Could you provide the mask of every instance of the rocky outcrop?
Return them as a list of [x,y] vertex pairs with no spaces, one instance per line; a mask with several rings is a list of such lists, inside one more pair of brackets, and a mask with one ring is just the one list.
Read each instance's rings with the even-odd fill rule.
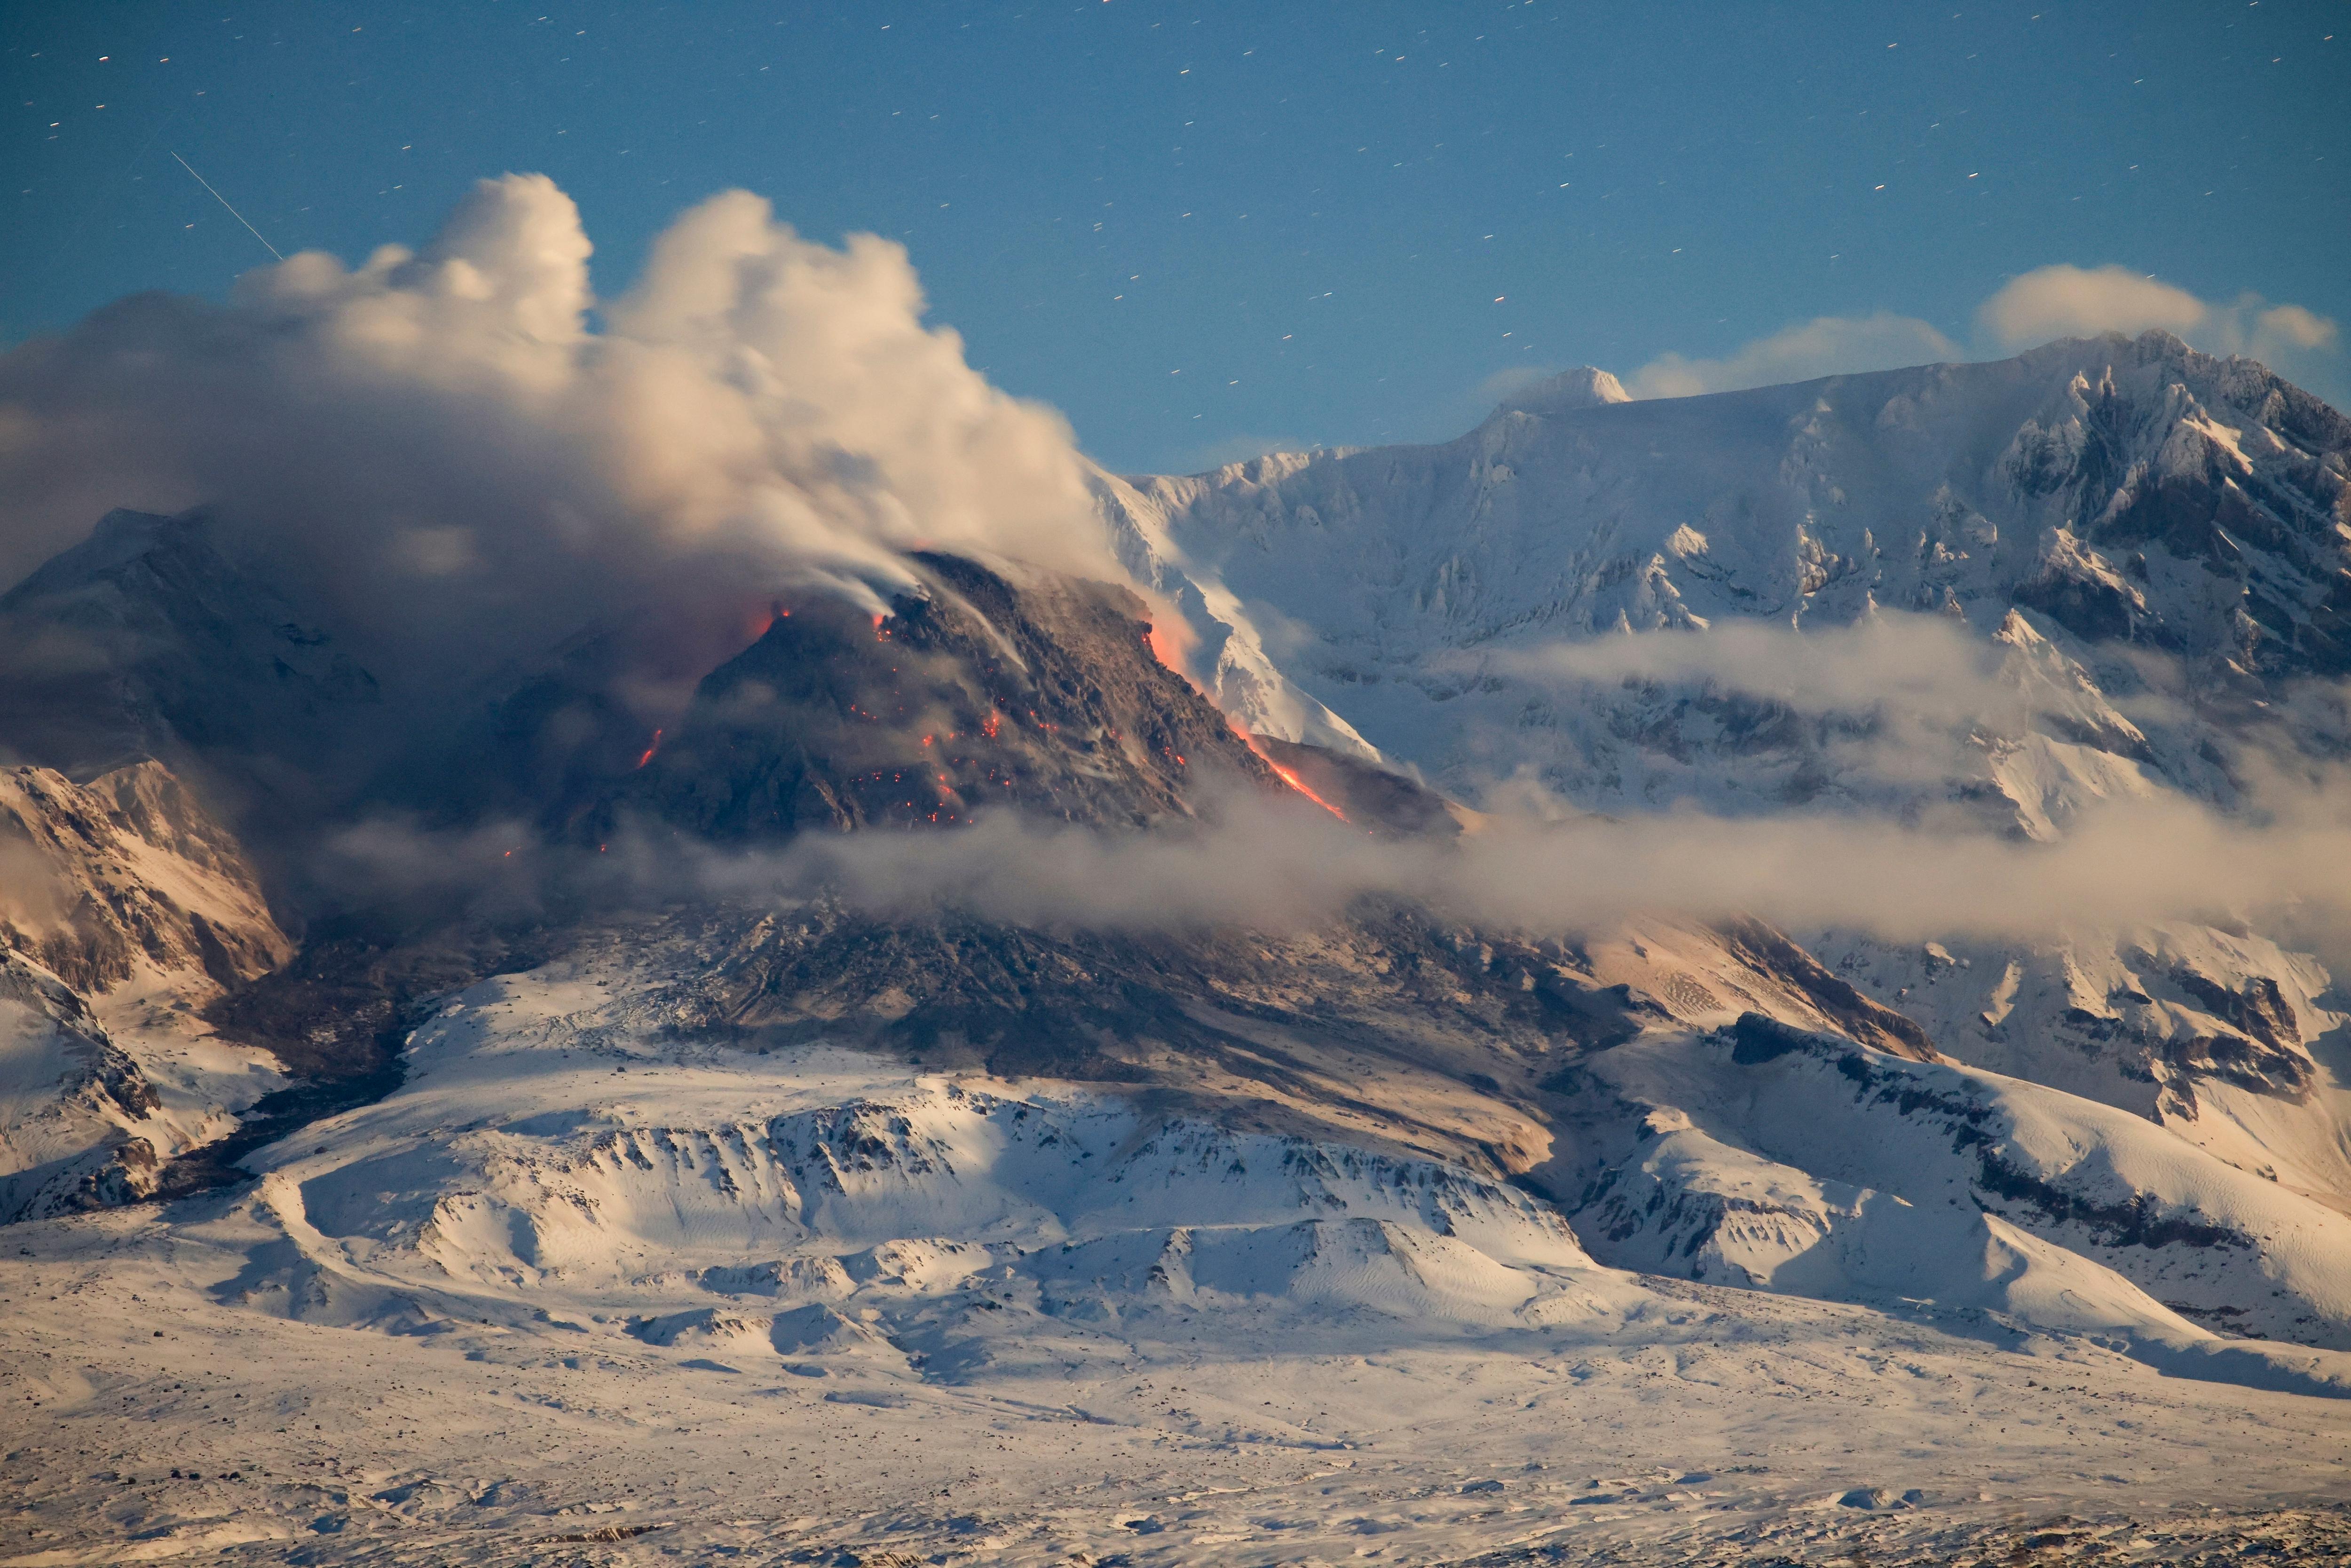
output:
[[919,556],[928,592],[898,596],[885,613],[868,613],[837,599],[785,606],[756,644],[705,678],[676,736],[650,752],[638,782],[618,800],[721,841],[865,827],[956,826],[993,809],[1085,824],[1133,826],[1192,815],[1214,786],[1282,789],[1271,768],[1192,685],[1155,656],[1142,602],[1122,589],[1064,579],[1020,583],[958,557]]
[[[1727,923],[1721,933],[1732,954],[1761,976],[1778,980],[1801,994],[1828,1023],[1848,1038],[1895,1055],[1923,1061],[1943,1061],[1927,1032],[1905,1014],[1882,1006],[1826,969],[1809,953],[1782,933],[1759,921],[1746,919]],[[1740,1019],[1743,1027],[1750,1019],[1768,1023],[1763,1015],[1751,1013]]]
[[159,763],[149,761],[120,768],[78,786],[51,768],[0,768],[0,850],[9,872],[0,901],[0,946],[21,953],[81,992],[102,992],[131,978],[143,966],[157,971],[194,971],[225,990],[285,963],[292,948],[265,904],[256,873],[236,840]]
[[[208,1069],[187,1070],[181,1059],[204,1035],[195,1009],[287,962],[293,946],[271,915],[240,843],[157,761],[120,768],[79,786],[47,768],[0,768],[0,1220],[131,1202],[155,1193],[167,1159],[226,1127],[232,1112],[207,1095]],[[261,1092],[231,1051],[213,1065],[245,1100]]]
[[160,1106],[156,1090],[137,1060],[119,1046],[82,997],[64,982],[16,952],[0,951],[0,1223],[37,1215],[113,1206],[151,1193],[159,1166],[154,1144],[140,1131]]

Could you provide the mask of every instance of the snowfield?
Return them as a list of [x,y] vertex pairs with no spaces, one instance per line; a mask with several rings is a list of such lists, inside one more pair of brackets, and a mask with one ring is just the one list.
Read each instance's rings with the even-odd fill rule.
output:
[[[2149,1158],[2166,1135],[2104,1107],[1979,1071],[1868,1054],[1896,1092],[1853,1099],[1836,1043],[1789,1030],[1771,1057],[1675,1029],[1611,1052],[1612,1092],[1654,1099],[1641,1153],[1574,1223],[1523,1190],[1442,1166],[1199,1125],[1097,1089],[942,1077],[823,1045],[748,1053],[664,1038],[664,974],[620,948],[469,988],[414,1034],[402,1088],[254,1155],[252,1187],[12,1227],[0,1276],[13,1328],[7,1482],[24,1501],[0,1561],[658,1562],[1207,1563],[1603,1561],[1940,1560],[1953,1542],[2144,1541],[2129,1560],[2161,1561],[2255,1530],[2329,1540],[2351,1421],[2349,1355],[2213,1337],[2110,1267],[1937,1196],[1966,1176],[1871,1129],[1872,1117],[1973,1114],[2032,1171],[2099,1197],[2098,1172]],[[2216,1161],[2180,1143],[2169,1178],[2199,1223],[2263,1226],[2262,1265],[2331,1313],[2338,1253],[2294,1241],[2281,1208],[2255,1212]],[[1691,1249],[1691,1217],[1709,1204],[1738,1215]]]

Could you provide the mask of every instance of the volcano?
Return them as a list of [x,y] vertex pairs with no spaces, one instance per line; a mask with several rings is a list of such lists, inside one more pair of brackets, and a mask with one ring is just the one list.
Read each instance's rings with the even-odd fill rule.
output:
[[[2115,801],[2183,803],[2250,831],[2265,825],[2264,768],[2322,779],[2351,752],[2338,687],[2351,663],[2351,423],[2264,370],[2157,336],[2060,342],[2016,359],[1643,402],[1595,371],[1530,387],[1451,444],[1264,457],[1196,476],[1092,477],[1130,581],[928,549],[858,577],[747,585],[686,659],[671,601],[588,622],[528,661],[428,678],[278,580],[232,515],[117,513],[0,598],[0,1262],[18,1343],[7,1397],[76,1434],[11,1451],[44,1507],[89,1514],[164,1450],[216,1511],[203,1542],[322,1562],[669,1550],[801,1561],[1223,1561],[1259,1536],[1326,1557],[1384,1542],[1412,1561],[1551,1562],[1574,1530],[1622,1545],[1667,1519],[1693,1561],[1767,1562],[1792,1529],[1898,1561],[2030,1541],[2011,1518],[2132,1506],[2127,1528],[2222,1552],[2274,1530],[2318,1551],[2351,1403],[2350,999],[2307,929],[2156,913],[2034,936],[1689,913],[1510,920],[1447,890],[1544,831],[1621,821],[1957,825],[2002,850],[2057,850]],[[1903,713],[1841,673],[1886,625],[1941,651]],[[1230,915],[1198,895],[1252,855],[1309,884]],[[783,1445],[799,1500],[840,1454],[821,1510],[753,1488],[753,1453]],[[2179,1495],[2263,1514],[2159,1521],[2141,1500]]]

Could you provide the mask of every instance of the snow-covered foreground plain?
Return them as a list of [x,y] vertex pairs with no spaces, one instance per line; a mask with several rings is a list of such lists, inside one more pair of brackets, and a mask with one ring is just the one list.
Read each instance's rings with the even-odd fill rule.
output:
[[[1093,1090],[925,1074],[844,1050],[722,1048],[664,1035],[653,997],[608,956],[474,986],[417,1032],[403,1089],[254,1155],[250,1187],[10,1227],[0,1281],[11,1331],[0,1563],[360,1562],[1294,1563],[1935,1561],[2237,1559],[2259,1538],[2313,1560],[2341,1552],[2351,1401],[2166,1375],[2109,1334],[2045,1328],[1980,1307],[1869,1307],[1604,1269],[1554,1211],[1515,1188],[1438,1165],[1206,1126]],[[2319,1381],[2340,1375],[2335,1353],[2288,1347]]]

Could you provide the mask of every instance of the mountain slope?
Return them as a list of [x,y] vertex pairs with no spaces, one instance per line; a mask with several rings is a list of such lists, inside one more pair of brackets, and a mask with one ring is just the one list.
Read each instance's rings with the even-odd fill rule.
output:
[[[1941,365],[1680,400],[1614,402],[1583,371],[1512,400],[1474,432],[1444,445],[1270,456],[1191,478],[1134,479],[1120,491],[1132,548],[1230,612],[1226,636],[1262,643],[1256,622],[1285,629],[1279,679],[1334,711],[1385,756],[1470,799],[1527,779],[1582,810],[1638,812],[1685,805],[1735,816],[1847,811],[2055,841],[2104,801],[2181,800],[2221,812],[2259,812],[2262,779],[2351,758],[2344,612],[2351,602],[2351,421],[2248,361],[2215,359],[2154,334],[2059,342],[1998,364]],[[2340,1166],[2341,1087],[2313,1054],[2351,1009],[2323,966],[2272,940],[2179,926],[2075,933],[2035,947],[1975,940],[1891,946],[1849,930],[1802,934],[1844,981],[1915,1017],[1942,1051],[2165,1119],[2247,1168],[2292,1166],[2342,1201]],[[1238,682],[1219,693],[1247,710],[1258,688]]]
[[2015,606],[2039,611],[2087,643],[2123,639],[2271,678],[2351,672],[2344,620],[2351,593],[2351,421],[2248,361],[2214,360],[2153,332],[2142,339],[2064,341],[1998,364],[1941,365],[1688,399],[1618,402],[1517,399],[1469,434],[1445,445],[1259,458],[1196,478],[1134,481],[1188,573],[1310,627],[1319,635],[1311,663],[1286,671],[1317,697],[1364,714],[1404,751],[1425,750],[1426,703],[1447,694],[1413,685],[1415,662],[1431,651],[1760,615],[1812,626],[1848,622],[1872,606],[1959,612],[1987,633]]
[[[1660,911],[1586,931],[1495,929],[1392,893],[1253,920],[1200,896],[1253,841],[1449,867],[1520,831],[1430,789],[1526,771],[1574,809],[1890,817],[1947,806],[2022,842],[2061,841],[2101,800],[2137,790],[2242,810],[2247,715],[2330,672],[2340,432],[2256,373],[2150,340],[1667,405],[1633,404],[1596,372],[1528,390],[1450,447],[1269,459],[1194,481],[1102,482],[1142,579],[1192,621],[1207,700],[1127,590],[928,554],[894,600],[788,601],[646,732],[636,629],[595,629],[463,695],[392,769],[340,768],[344,805],[273,824],[365,870],[289,963],[236,849],[151,762],[78,786],[38,769],[8,777],[13,821],[62,900],[16,913],[0,977],[13,1239],[0,1264],[38,1350],[3,1367],[8,1401],[76,1422],[71,1448],[11,1449],[54,1498],[129,1506],[42,1552],[121,1556],[117,1533],[325,1560],[543,1558],[549,1547],[1018,1561],[1560,1552],[1671,1542],[1725,1563],[1866,1546],[1969,1541],[2001,1510],[2086,1511],[2105,1492],[2300,1502],[2336,1484],[2351,1388],[2343,999],[2325,965],[2267,936],[2173,922],[2019,944],[1907,942]],[[26,613],[131,602],[176,661],[216,580],[118,565],[201,542],[150,519],[38,576]],[[301,1473],[194,1517],[88,1480],[92,1456],[145,1465],[160,1421],[182,1466]],[[1960,669],[1961,697],[1889,716],[1880,622]],[[100,662],[158,749],[190,746],[129,638]],[[1702,658],[1560,680],[1561,661],[1640,626]],[[1845,664],[1790,695],[1747,671],[1802,643]],[[255,1106],[284,1076],[182,1020],[195,1008],[312,1081]],[[248,731],[280,736],[316,695],[297,668]],[[1185,904],[1130,859],[1135,848],[1199,861]],[[235,1348],[236,1370],[186,1398],[198,1363],[171,1335]],[[216,677],[245,702],[262,644],[232,637]],[[1136,883],[1018,901],[1032,873]],[[2210,702],[2149,704],[2164,659]]]
[[[1528,766],[1574,800],[1651,803],[1682,793],[1719,800],[1721,784],[1645,766],[1666,751],[1761,762],[1817,790],[1824,739],[1770,704],[1644,691],[1566,702],[1495,658],[1506,651],[1627,631],[1692,629],[1752,618],[1809,631],[1850,625],[1880,609],[1939,613],[1988,638],[2025,611],[2119,696],[2138,695],[2144,682],[2109,646],[2153,650],[2185,660],[2198,698],[2231,706],[2281,682],[2351,671],[2343,620],[2351,585],[2351,422],[2249,361],[2215,360],[2152,335],[2059,343],[2001,364],[1937,366],[1696,398],[1640,402],[1519,402],[1447,445],[1266,457],[1193,478],[1136,480],[1124,491],[1132,547],[1230,608],[1235,629],[1203,627],[1207,636],[1254,636],[1250,614],[1291,628],[1280,676],[1342,714],[1374,744],[1459,789]],[[2198,757],[2202,733],[2129,747],[2110,723],[2052,736],[2208,795],[2226,787]],[[1296,739],[1271,713],[1255,726]],[[1219,693],[1246,714],[1248,691]]]
[[243,849],[158,762],[117,768],[78,787],[51,769],[0,768],[0,1221],[57,1209],[120,1204],[152,1191],[163,1162],[226,1134],[239,1113],[283,1082],[267,1054],[221,1041],[198,1017],[200,1009],[286,961],[293,946],[272,919]]
[[86,542],[58,555],[0,596],[0,659],[13,677],[0,686],[0,740],[17,759],[50,766],[81,779],[149,758],[203,775],[210,789],[236,797],[236,807],[311,800],[320,760],[381,698],[376,681],[282,596],[222,552],[215,522],[200,510],[172,517],[120,510],[108,514]]
[[1117,588],[1050,577],[1022,586],[959,557],[914,557],[929,589],[870,617],[841,600],[817,599],[780,611],[757,643],[705,677],[675,737],[648,752],[640,785],[624,797],[701,834],[728,841],[811,829],[956,824],[993,809],[1074,822],[1134,826],[1194,813],[1204,787],[1237,785],[1281,793],[1282,782],[1218,712],[1152,653],[1142,602]]

